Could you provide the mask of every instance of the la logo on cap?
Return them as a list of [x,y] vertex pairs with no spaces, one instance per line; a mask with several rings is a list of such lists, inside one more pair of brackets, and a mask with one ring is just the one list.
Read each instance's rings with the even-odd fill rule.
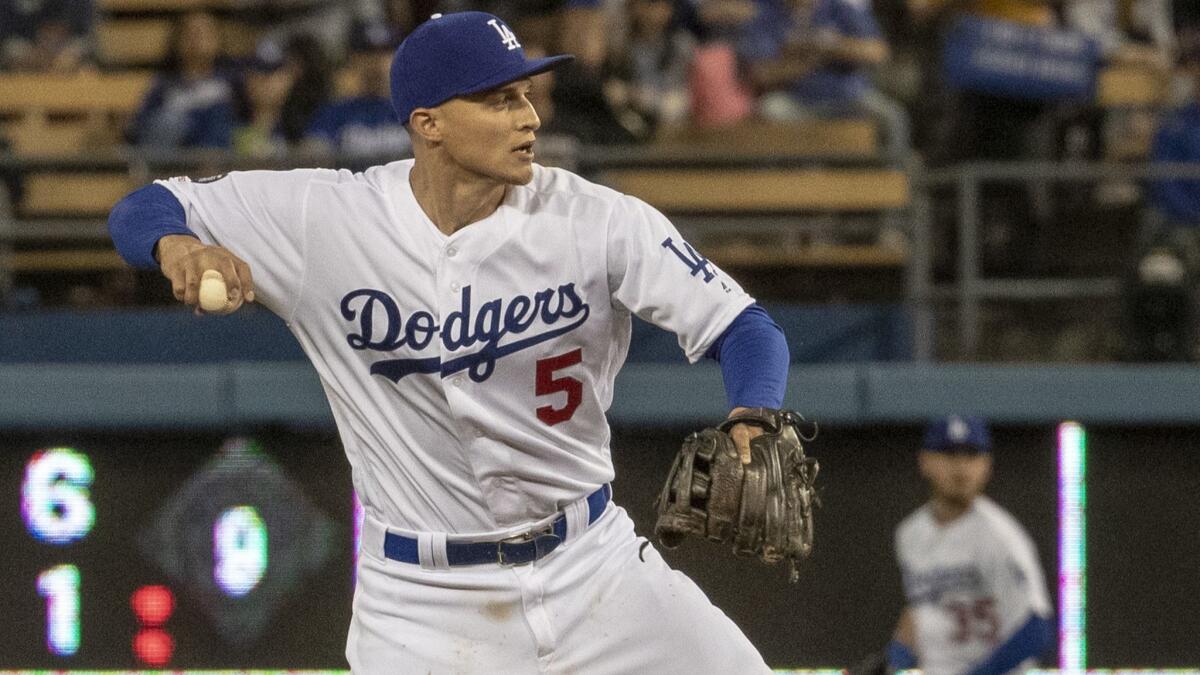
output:
[[948,425],[948,435],[953,442],[960,443],[965,442],[969,436],[969,428],[965,420],[959,417],[950,417]]
[[495,19],[491,19],[487,23],[497,31],[502,41],[506,46],[509,51],[522,48],[516,36],[506,25],[502,24]]

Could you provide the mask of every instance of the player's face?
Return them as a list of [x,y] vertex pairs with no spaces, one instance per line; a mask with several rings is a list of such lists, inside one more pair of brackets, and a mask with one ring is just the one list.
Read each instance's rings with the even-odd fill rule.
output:
[[459,167],[471,173],[489,178],[505,184],[522,185],[532,180],[533,149],[534,133],[540,126],[540,120],[530,100],[532,80],[525,79],[475,95],[452,99],[441,106],[442,142],[447,153]]
[[992,464],[991,454],[981,453],[954,453],[922,451],[919,457],[920,472],[930,483],[934,497],[959,506],[967,506],[983,491],[990,477]]

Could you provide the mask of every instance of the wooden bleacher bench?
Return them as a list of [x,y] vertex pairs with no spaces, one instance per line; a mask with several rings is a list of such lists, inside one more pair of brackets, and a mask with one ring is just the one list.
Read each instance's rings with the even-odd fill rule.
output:
[[687,148],[701,152],[712,151],[723,155],[733,153],[752,156],[781,155],[812,156],[834,156],[858,158],[875,156],[879,150],[879,137],[877,125],[870,120],[856,119],[835,119],[788,123],[753,121],[722,128],[701,128],[693,127],[667,128],[660,132],[654,147],[662,149]]
[[753,170],[747,169],[639,169],[613,170],[603,174],[602,181],[618,190],[637,197],[670,214],[711,215],[729,216],[728,226],[696,233],[698,250],[725,269],[805,268],[897,268],[905,265],[908,251],[875,243],[826,241],[818,244],[801,242],[799,238],[781,232],[763,237],[760,233],[739,230],[737,217],[770,214],[793,216],[798,214],[882,212],[906,207],[911,199],[907,173],[892,168],[822,168]]
[[199,9],[218,10],[238,7],[240,0],[98,0],[98,9],[103,12],[158,12],[177,11],[181,12]]
[[106,172],[73,173],[42,172],[29,174],[25,178],[23,188],[24,194],[17,211],[24,217],[75,216],[105,217],[112,206],[135,186],[127,174]]
[[0,74],[0,114],[19,115],[32,111],[84,114],[94,112],[132,113],[137,110],[145,93],[149,88],[153,76],[150,71],[127,71],[116,73],[83,72],[69,75],[51,74]]
[[357,72],[350,68],[342,68],[335,71],[333,80],[334,84],[334,96],[338,98],[343,98],[357,96],[361,91],[360,78]]
[[721,242],[713,244],[707,255],[712,262],[725,269],[778,268],[797,267],[821,267],[830,268],[847,267],[892,268],[903,266],[907,259],[907,251],[875,245],[827,244],[805,246],[771,243]]
[[19,273],[74,272],[105,271],[126,268],[125,264],[116,252],[111,249],[74,249],[70,250],[26,251],[13,253],[7,256],[6,260],[11,271]]
[[69,157],[97,149],[115,149],[119,144],[119,131],[105,120],[92,117],[61,119],[52,120],[43,115],[31,113],[5,125],[4,133],[10,142],[13,153],[19,157]]
[[654,145],[658,149],[673,150],[682,149],[748,156],[784,155],[864,158],[877,156],[880,150],[878,126],[874,121],[863,119],[831,119],[789,123],[755,121],[724,128],[677,127],[662,129]]
[[1169,102],[1171,90],[1170,77],[1146,69],[1126,66],[1116,66],[1107,68],[1100,74],[1097,86],[1097,103],[1104,108],[1156,108],[1164,106]]
[[607,171],[601,180],[617,190],[637,197],[662,210],[671,213],[736,213],[814,211],[870,211],[902,208],[908,204],[910,196],[907,175],[901,170],[886,168],[817,168],[760,170],[742,169],[636,169]]
[[95,32],[99,58],[102,63],[111,66],[152,66],[163,62],[168,52],[168,45],[172,29],[171,21],[164,19],[109,19],[99,23]]

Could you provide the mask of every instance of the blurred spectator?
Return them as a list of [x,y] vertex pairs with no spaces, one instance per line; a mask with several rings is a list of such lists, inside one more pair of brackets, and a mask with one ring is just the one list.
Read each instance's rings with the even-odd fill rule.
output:
[[955,24],[955,20],[964,15],[1008,22],[1035,28],[1052,28],[1058,23],[1050,0],[907,0],[911,18],[924,32],[933,50],[926,60],[927,69],[924,77],[923,88],[926,94],[918,108],[918,117],[929,122],[934,128],[928,129],[929,153],[934,164],[975,159],[1015,159],[1027,156],[1031,131],[1047,108],[1043,101],[1003,96],[977,91],[947,89],[942,77],[945,67],[942,51],[946,35]]
[[1181,0],[1173,4],[1174,22],[1177,31],[1185,31],[1191,29],[1200,29],[1200,4],[1189,0]]
[[[1003,52],[1002,36],[1034,31],[1039,37],[1058,27],[1057,0],[907,0],[911,18],[936,38],[923,83],[924,95],[915,113],[927,126],[923,134],[928,144],[923,150],[932,165],[981,160],[1006,161],[1039,158],[1051,159],[1055,148],[1049,114],[1055,103],[1053,97],[1031,97],[1019,74],[1003,79],[1010,89],[1004,93],[988,87],[951,86],[944,74],[954,67],[967,71],[975,62],[969,55],[973,46]],[[1039,192],[1032,192],[1021,184],[992,182],[981,185],[979,209],[982,266],[986,274],[1027,274],[1034,258],[1037,222],[1048,213]],[[977,31],[980,25],[1003,30]],[[947,61],[946,54],[953,54],[958,62]]]
[[624,4],[628,11],[626,40],[610,57],[608,68],[609,74],[605,84],[605,94],[623,125],[639,138],[649,138],[660,124],[672,125],[684,122],[689,112],[688,76],[695,44],[695,39],[675,22],[675,6],[673,0],[629,0]]
[[760,11],[740,44],[741,53],[754,85],[766,93],[760,101],[759,114],[769,119],[784,120],[869,114],[879,120],[884,129],[889,155],[902,157],[909,148],[909,124],[907,112],[897,103],[875,89],[870,80],[869,69],[886,61],[889,52],[868,0],[787,0],[781,4],[774,0],[761,0]]
[[682,0],[679,6],[682,21],[697,37],[702,43],[722,41],[732,43],[741,38],[745,29],[759,14],[760,6],[757,0]]
[[94,13],[93,0],[2,0],[0,4],[0,69],[22,70],[47,72],[76,70],[83,64],[89,52]]
[[691,98],[690,104],[692,124],[699,127],[718,127],[736,123],[752,115],[756,104],[754,94],[742,80],[736,45],[745,37],[748,28],[759,14],[759,5],[753,0],[681,0],[679,7],[681,24],[694,34],[698,42],[694,52],[689,83]]
[[352,34],[353,27],[360,24],[387,22],[388,13],[383,0],[237,0],[236,5],[239,11],[239,17],[260,29],[262,37],[284,44],[297,35],[308,35],[317,41],[328,58],[339,61],[344,57],[348,37]]
[[328,56],[319,40],[308,34],[297,34],[288,39],[285,49],[285,58],[293,78],[292,85],[285,97],[280,115],[279,129],[284,139],[291,147],[302,142],[316,112],[333,97],[333,70]]
[[[1181,66],[1194,82],[1192,99],[1188,104],[1167,116],[1162,123],[1153,143],[1152,160],[1158,162],[1185,162],[1200,163],[1200,33],[1189,32],[1181,35]],[[1193,227],[1200,227],[1200,180],[1165,180],[1154,182],[1151,187],[1151,203],[1172,225]]]
[[399,36],[383,24],[373,24],[358,28],[351,44],[350,67],[356,77],[359,89],[357,95],[333,101],[325,105],[316,112],[305,139],[306,144],[345,154],[376,157],[395,156],[407,153],[411,148],[411,140],[401,122],[397,119],[390,100],[390,66],[394,50],[399,43]]
[[1175,42],[1171,10],[1171,0],[1068,0],[1064,11],[1067,24],[1096,40],[1106,61],[1117,64],[1140,66],[1163,72],[1170,68],[1174,57]]
[[230,77],[218,68],[221,51],[221,38],[216,20],[208,13],[194,12],[183,15],[177,21],[170,41],[168,61],[163,71],[159,73],[127,132],[128,140],[137,145],[160,148],[231,148],[235,114],[234,90]]
[[280,127],[284,102],[298,75],[298,63],[286,61],[284,50],[274,40],[265,39],[257,46],[255,56],[243,76],[243,86],[246,102],[245,122],[235,130],[233,138],[234,149],[240,155],[258,158],[281,155],[287,152],[287,145],[283,138]]
[[[1146,220],[1136,264],[1125,289],[1125,317],[1126,359],[1140,361],[1170,361],[1195,360],[1197,344],[1197,283],[1200,275],[1200,179],[1154,180],[1149,185],[1149,203],[1151,210]],[[1200,164],[1200,32],[1185,29],[1179,36],[1179,57],[1182,69],[1195,83],[1191,101],[1165,117],[1154,139],[1151,159],[1155,162]]]

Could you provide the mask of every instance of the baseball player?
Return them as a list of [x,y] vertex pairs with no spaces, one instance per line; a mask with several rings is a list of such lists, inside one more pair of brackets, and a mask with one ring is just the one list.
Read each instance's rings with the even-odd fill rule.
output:
[[[241,171],[203,180],[170,179],[141,188],[120,201],[109,217],[117,250],[134,266],[160,268],[180,301],[196,306],[202,274],[216,269],[227,283],[229,312],[247,301],[261,302],[286,321],[315,367],[330,403],[366,515],[346,657],[358,673],[762,673],[769,669],[744,635],[689,579],[668,567],[611,497],[610,431],[606,419],[615,377],[628,352],[632,313],[675,333],[689,360],[718,359],[733,412],[782,405],[789,357],[781,331],[741,288],[684,241],[666,218],[646,204],[562,171],[535,165],[533,145],[539,121],[529,101],[532,76],[570,60],[570,55],[527,60],[517,36],[499,19],[481,12],[436,15],[413,31],[397,49],[391,70],[392,102],[411,134],[415,158],[364,170]],[[743,425],[732,431],[745,462],[754,431]]]
[[886,657],[892,669],[920,668],[931,675],[998,674],[1029,667],[1051,642],[1053,630],[1050,620],[1052,609],[1033,543],[1015,518],[982,493],[992,469],[990,432],[981,417],[952,417],[934,421],[927,429],[919,459],[920,472],[932,488],[930,501],[906,518],[897,528],[895,542],[907,603]]

